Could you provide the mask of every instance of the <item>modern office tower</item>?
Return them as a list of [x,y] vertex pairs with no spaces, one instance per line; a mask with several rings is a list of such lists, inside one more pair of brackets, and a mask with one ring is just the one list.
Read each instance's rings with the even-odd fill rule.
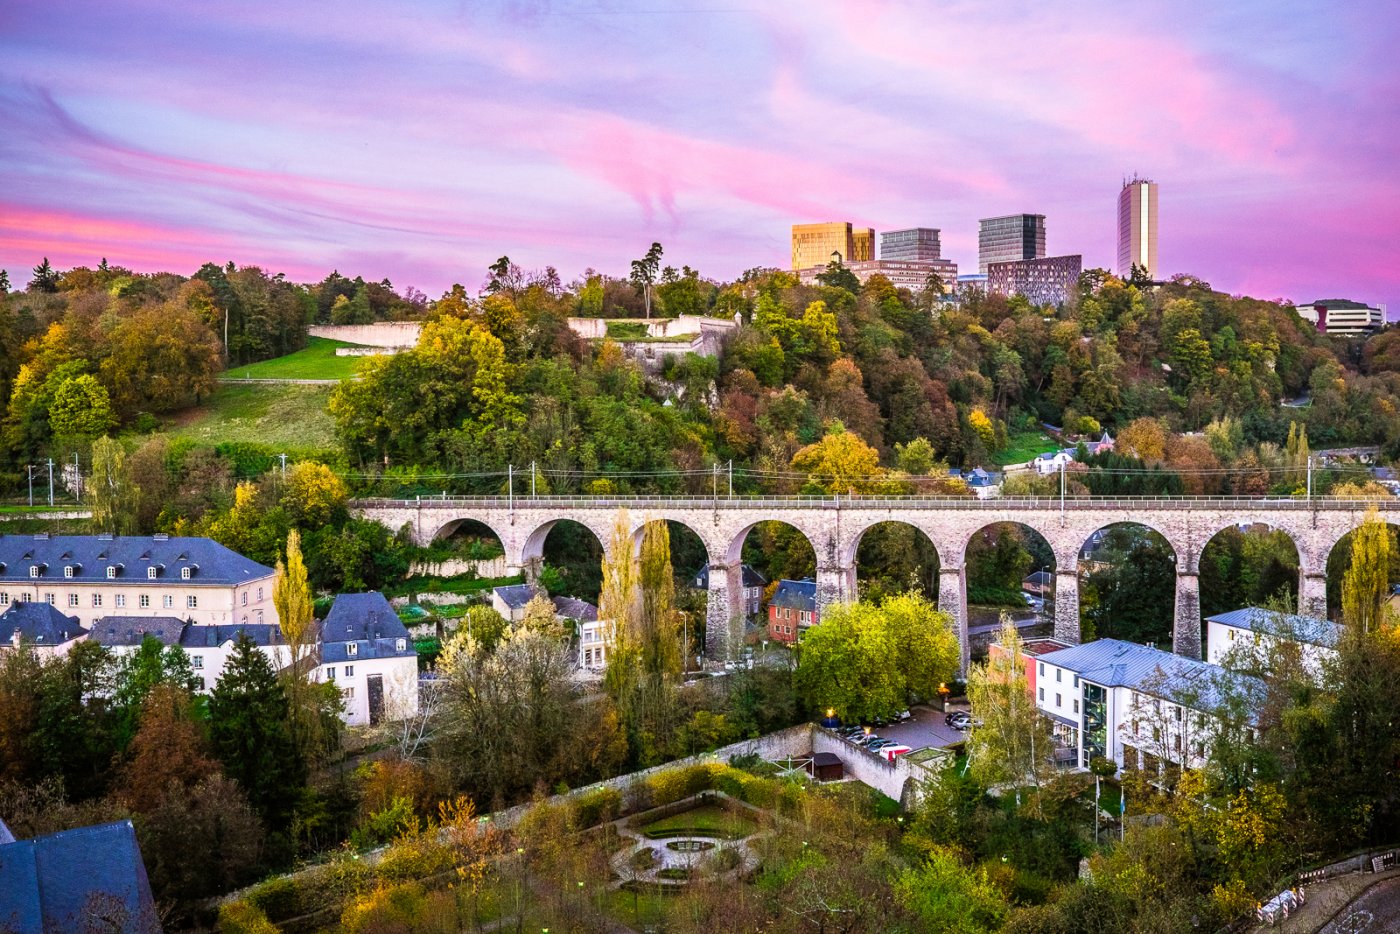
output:
[[1017,214],[1006,216],[982,219],[979,223],[979,273],[986,274],[989,264],[1043,258],[1045,254],[1045,215]]
[[1135,175],[1124,183],[1118,199],[1118,239],[1117,274],[1125,279],[1131,276],[1133,265],[1144,267],[1151,279],[1158,278],[1158,184]]
[[792,225],[792,269],[796,270],[819,265],[826,266],[832,259],[832,253],[839,253],[843,263],[874,260],[875,256],[875,231],[871,228],[853,228],[849,222]]
[[940,230],[930,228],[913,228],[911,229],[883,232],[880,236],[880,250],[879,259],[893,261],[926,262],[941,260]]
[[987,292],[1007,296],[1022,295],[1036,305],[1050,304],[1059,305],[1067,303],[1075,293],[1082,270],[1082,256],[1077,254],[1004,263],[991,263],[987,276]]

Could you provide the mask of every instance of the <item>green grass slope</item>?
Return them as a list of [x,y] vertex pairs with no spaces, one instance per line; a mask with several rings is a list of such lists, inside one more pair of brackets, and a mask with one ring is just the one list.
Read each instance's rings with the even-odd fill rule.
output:
[[250,442],[280,446],[303,451],[335,447],[334,423],[326,408],[334,387],[312,385],[222,384],[203,405],[181,412],[164,433],[172,440],[188,439],[203,445],[216,445],[223,442]]
[[229,378],[270,379],[344,379],[354,376],[364,357],[346,356],[336,356],[336,348],[354,346],[348,343],[310,336],[307,348],[282,357],[234,367],[222,375]]

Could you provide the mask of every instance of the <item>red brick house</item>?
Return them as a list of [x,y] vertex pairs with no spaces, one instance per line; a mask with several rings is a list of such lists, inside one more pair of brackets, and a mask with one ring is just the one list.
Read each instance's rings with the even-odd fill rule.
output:
[[798,581],[780,580],[768,608],[768,635],[772,640],[791,644],[799,641],[802,632],[819,621],[815,600],[816,592],[815,582],[810,580]]

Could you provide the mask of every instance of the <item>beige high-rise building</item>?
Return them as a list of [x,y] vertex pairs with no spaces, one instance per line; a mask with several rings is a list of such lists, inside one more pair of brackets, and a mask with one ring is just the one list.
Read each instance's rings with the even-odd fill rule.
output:
[[1134,176],[1121,188],[1118,204],[1118,241],[1117,274],[1125,279],[1130,276],[1134,265],[1143,267],[1152,279],[1158,278],[1158,186],[1155,182]]
[[850,222],[831,222],[792,225],[792,269],[797,270],[818,265],[825,266],[833,259],[832,253],[839,253],[842,263],[867,261],[875,259],[875,233],[873,228],[854,228]]

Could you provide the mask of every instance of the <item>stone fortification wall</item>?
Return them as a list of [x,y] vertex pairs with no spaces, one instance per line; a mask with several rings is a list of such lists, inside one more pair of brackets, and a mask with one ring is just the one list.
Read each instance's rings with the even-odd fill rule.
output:
[[309,336],[335,340],[367,347],[390,349],[402,349],[416,346],[422,327],[421,322],[378,322],[364,325],[313,325],[308,328]]

